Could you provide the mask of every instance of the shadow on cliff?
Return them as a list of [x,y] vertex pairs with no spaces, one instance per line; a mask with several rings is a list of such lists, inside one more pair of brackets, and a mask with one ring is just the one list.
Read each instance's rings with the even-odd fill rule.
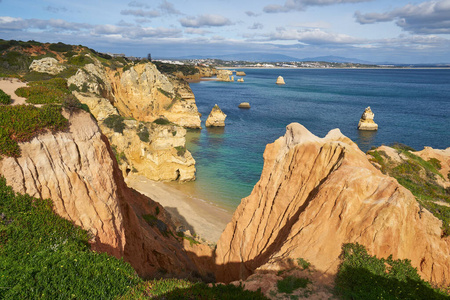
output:
[[177,220],[180,224],[181,223],[185,230],[189,230],[192,235],[196,234],[195,230],[194,229],[180,213],[179,214],[178,208],[174,207],[164,207],[165,210],[168,211],[172,218]]

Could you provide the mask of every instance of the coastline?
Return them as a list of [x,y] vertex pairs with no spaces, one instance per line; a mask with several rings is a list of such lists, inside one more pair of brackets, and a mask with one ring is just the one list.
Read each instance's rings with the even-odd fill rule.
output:
[[226,226],[232,217],[232,213],[209,202],[190,195],[181,188],[177,189],[163,182],[158,182],[150,180],[142,176],[130,174],[125,180],[128,186],[149,197],[153,200],[159,203],[169,212],[176,223],[183,226],[193,234],[195,234],[201,238],[213,243],[217,242]]

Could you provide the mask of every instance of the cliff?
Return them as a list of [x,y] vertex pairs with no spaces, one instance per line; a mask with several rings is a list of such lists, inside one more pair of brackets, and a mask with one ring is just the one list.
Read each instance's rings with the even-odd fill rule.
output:
[[31,141],[19,144],[22,154],[20,158],[4,157],[0,160],[0,174],[5,177],[8,185],[18,192],[41,198],[49,198],[54,202],[54,212],[93,233],[92,248],[97,251],[106,252],[117,257],[122,257],[132,265],[141,276],[155,275],[159,271],[185,276],[191,272],[199,270],[183,248],[183,244],[173,236],[175,230],[169,216],[159,204],[127,187],[117,165],[107,139],[101,132],[92,117],[87,113],[81,111],[71,114],[65,113],[71,124],[68,131],[53,134],[49,132],[38,136]]
[[316,137],[300,124],[294,123],[287,127],[286,135],[266,147],[262,175],[249,197],[243,199],[218,242],[216,251],[217,279],[226,282],[246,278],[257,269],[276,270],[287,260],[301,258],[310,262],[326,277],[332,278],[337,272],[342,244],[358,242],[366,247],[371,255],[379,257],[408,258],[423,278],[437,284],[450,284],[450,238],[442,238],[441,221],[419,206],[413,195],[393,178],[384,175],[372,165],[355,144],[336,129],[329,132],[325,138]]
[[[185,138],[186,130],[181,126],[190,127],[200,126],[200,119],[192,92],[186,82],[169,78],[158,71],[155,66],[149,63],[135,66],[124,72],[120,70],[115,72],[105,67],[96,59],[92,58],[94,62],[86,65],[68,80],[68,85],[77,87],[74,94],[81,102],[88,105],[91,112],[99,122],[102,132],[108,137],[119,160],[120,167],[125,176],[132,170],[153,180],[174,180],[187,181],[195,179],[195,161],[189,151],[185,150]],[[116,122],[121,123],[120,128],[106,127],[105,120],[116,116]],[[157,124],[152,122],[161,118],[168,119],[164,124]],[[129,117],[125,121],[123,117]]]

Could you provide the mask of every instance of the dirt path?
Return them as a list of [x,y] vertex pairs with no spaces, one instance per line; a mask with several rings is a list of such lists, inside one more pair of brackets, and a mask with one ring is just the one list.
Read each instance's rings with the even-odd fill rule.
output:
[[26,104],[25,100],[27,100],[25,98],[17,96],[15,92],[18,88],[23,87],[27,85],[26,83],[22,82],[16,78],[0,78],[0,89],[4,91],[7,94],[11,96],[12,101],[12,105],[15,105]]

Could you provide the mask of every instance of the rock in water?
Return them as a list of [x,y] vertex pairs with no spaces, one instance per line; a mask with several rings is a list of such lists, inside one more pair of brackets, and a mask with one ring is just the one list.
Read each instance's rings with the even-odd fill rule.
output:
[[367,107],[362,115],[360,120],[358,124],[358,129],[361,130],[376,130],[378,129],[378,125],[373,121],[374,117],[374,114],[371,109],[370,107],[371,106]]
[[282,76],[278,76],[276,83],[276,84],[280,85],[284,85],[285,83],[284,78]]
[[223,113],[217,104],[215,104],[205,123],[206,127],[224,127],[225,125],[225,120],[227,116],[227,115]]
[[332,280],[337,271],[340,261],[339,257],[343,243],[359,243],[365,246],[370,254],[385,258],[392,254],[394,259],[409,259],[423,278],[437,284],[450,284],[450,237],[442,237],[441,221],[427,211],[423,211],[413,195],[393,178],[384,175],[370,163],[363,152],[337,129],[330,131],[324,139],[315,136],[299,123],[288,125],[285,135],[266,147],[262,174],[251,195],[243,199],[216,245],[216,280],[226,282],[246,278],[256,270],[277,270],[278,266],[289,259],[303,258],[310,262],[324,277]]
[[236,76],[246,76],[246,73],[243,71],[236,71]]
[[244,82],[244,79],[243,78],[239,78],[238,80],[237,78],[237,82]]
[[239,104],[238,107],[240,108],[249,109],[251,107],[249,103],[247,102],[243,102]]

